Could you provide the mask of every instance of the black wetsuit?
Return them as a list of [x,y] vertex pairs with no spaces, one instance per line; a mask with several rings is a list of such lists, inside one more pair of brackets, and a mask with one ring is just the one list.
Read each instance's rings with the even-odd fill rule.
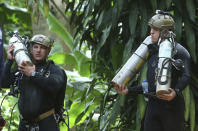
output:
[[[49,62],[45,62],[38,64],[36,64],[36,75],[32,77],[28,77],[24,75],[19,77],[22,79],[17,82],[19,89],[20,95],[19,99],[18,104],[19,111],[22,117],[22,119],[20,122],[19,127],[19,131],[25,131],[29,130],[25,127],[29,124],[35,124],[34,122],[36,118],[38,118],[39,115],[49,111],[50,110],[57,107],[56,106],[57,100],[61,92],[61,91],[65,91],[66,85],[66,75],[64,71],[53,63],[53,61],[47,61]],[[5,88],[9,88],[15,81],[15,73],[19,70],[17,70],[13,72],[9,71],[11,70],[12,61],[8,60],[5,64],[5,69],[3,74],[2,83],[2,87]],[[39,127],[39,131],[59,131],[59,128],[53,114],[46,118],[36,123]]]
[[[188,83],[190,79],[190,56],[188,52],[184,47],[177,43],[176,46],[176,54],[174,55],[174,59],[180,59],[182,60],[184,64],[184,68],[180,70],[175,70],[177,69],[172,66],[171,87],[171,88],[175,90],[177,95],[173,100],[169,101],[161,100],[154,96],[155,97],[149,97],[149,99],[146,110],[145,114],[144,127],[144,131],[182,131],[184,128],[184,108],[185,110],[184,100],[182,96],[181,91],[185,88]],[[155,71],[158,66],[158,48],[157,44],[151,44],[149,47],[150,53],[151,55],[148,60],[147,67],[147,79],[149,87],[149,93],[153,94],[156,90],[155,79],[155,75],[156,75]],[[136,87],[133,87],[129,88],[129,92],[143,93],[141,85]]]

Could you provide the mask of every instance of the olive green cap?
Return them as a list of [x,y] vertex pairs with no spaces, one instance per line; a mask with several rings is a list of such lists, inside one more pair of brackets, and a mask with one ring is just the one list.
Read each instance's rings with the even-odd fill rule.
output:
[[31,45],[33,43],[35,43],[40,44],[45,46],[49,48],[53,45],[53,40],[50,40],[47,36],[40,34],[36,34],[38,35],[34,35],[30,40]]
[[174,30],[174,23],[175,23],[173,19],[170,15],[158,14],[155,15],[149,20],[148,25],[153,28],[153,27],[156,28],[163,30],[165,29],[170,30]]

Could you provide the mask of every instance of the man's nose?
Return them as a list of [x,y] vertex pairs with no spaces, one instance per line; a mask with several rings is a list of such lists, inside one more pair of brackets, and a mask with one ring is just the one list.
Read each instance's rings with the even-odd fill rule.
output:
[[37,48],[37,52],[40,52],[41,48]]
[[153,34],[154,33],[152,28],[150,31],[150,34]]

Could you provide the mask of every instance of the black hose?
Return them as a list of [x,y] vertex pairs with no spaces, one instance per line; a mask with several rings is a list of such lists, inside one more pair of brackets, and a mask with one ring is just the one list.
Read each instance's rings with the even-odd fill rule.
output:
[[4,96],[1,102],[0,109],[0,113],[1,115],[2,108],[2,104],[5,99],[9,94],[8,94]]
[[162,66],[160,70],[160,73],[158,79],[159,84],[163,85],[167,84],[168,80],[167,78],[165,82],[163,82],[161,81],[162,73],[164,68],[165,70],[166,68],[168,73],[170,70],[171,65],[170,67],[171,62],[170,64],[169,64],[167,68],[164,67],[167,63],[171,61],[171,59],[169,58],[168,58],[164,59],[164,61],[162,62]]

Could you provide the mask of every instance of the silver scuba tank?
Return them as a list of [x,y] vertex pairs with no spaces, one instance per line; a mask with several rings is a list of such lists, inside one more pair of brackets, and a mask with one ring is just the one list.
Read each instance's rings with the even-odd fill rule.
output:
[[148,47],[147,46],[152,43],[152,39],[151,36],[148,36],[137,49],[127,61],[124,65],[112,80],[112,82],[114,85],[125,86],[131,79],[139,70],[142,65],[143,65],[147,58],[149,54],[148,49]]
[[171,63],[173,48],[172,42],[171,42],[167,39],[164,40],[164,41],[159,44],[159,55],[158,55],[159,57],[157,73],[156,84],[157,84],[156,87],[156,94],[158,95],[162,94],[166,93],[165,94],[169,93],[168,87],[169,88],[171,84],[171,68],[172,64]]
[[29,64],[32,65],[32,62],[28,55],[28,53],[27,49],[23,43],[22,40],[21,36],[20,38],[17,33],[13,33],[12,36],[9,41],[9,46],[11,46],[13,44],[15,48],[14,47],[13,53],[15,60],[17,64],[17,65],[22,64],[23,61],[25,61]]

